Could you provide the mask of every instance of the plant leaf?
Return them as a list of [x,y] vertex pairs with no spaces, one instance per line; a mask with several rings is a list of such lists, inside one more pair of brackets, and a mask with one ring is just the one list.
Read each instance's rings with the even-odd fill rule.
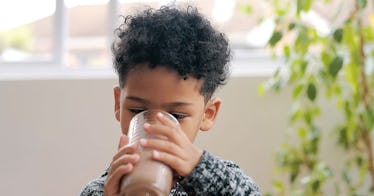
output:
[[340,43],[342,41],[343,35],[343,30],[344,29],[340,28],[336,30],[335,31],[333,35],[334,40]]
[[293,97],[292,95],[293,99],[297,99],[301,93],[304,88],[304,85],[302,84],[300,84],[296,86],[293,90]]
[[253,9],[252,5],[246,4],[244,5],[240,5],[239,9],[244,13],[250,15],[248,14],[252,14],[253,10]]
[[357,79],[359,76],[359,66],[355,64],[351,63],[348,63],[345,67],[344,73],[345,73],[346,80],[351,87],[354,93],[358,90],[359,82]]
[[337,56],[330,62],[329,67],[329,74],[333,77],[335,78],[338,73],[341,69],[343,64],[343,58],[339,56]]
[[266,88],[264,83],[260,83],[262,84],[258,85],[257,90],[257,94],[261,96],[263,96],[265,94]]
[[[374,31],[372,26],[366,26],[368,27],[364,27],[363,30],[364,39],[368,42],[374,41]],[[374,21],[374,18],[373,19]]]
[[305,11],[306,12],[310,10],[312,4],[312,0],[297,0],[297,13],[298,15],[301,11]]
[[313,83],[309,83],[307,90],[307,95],[309,99],[309,100],[314,101],[317,95],[317,90],[314,84]]
[[356,2],[358,6],[360,9],[364,9],[367,5],[367,0],[356,0]]
[[281,39],[283,37],[283,33],[279,31],[274,31],[269,41],[269,43],[272,47],[276,45]]
[[291,55],[291,51],[289,46],[288,45],[284,46],[283,51],[283,52],[286,59],[289,59]]
[[291,22],[288,26],[288,30],[293,30],[296,26],[296,24],[292,22],[292,24]]
[[303,54],[307,53],[309,48],[310,44],[311,41],[309,36],[307,27],[303,26],[301,26],[298,30],[298,34],[296,40],[294,42],[294,50],[298,52],[296,53]]

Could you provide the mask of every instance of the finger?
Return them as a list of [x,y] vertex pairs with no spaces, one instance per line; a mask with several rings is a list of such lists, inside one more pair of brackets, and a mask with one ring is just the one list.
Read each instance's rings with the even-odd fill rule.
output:
[[176,123],[170,119],[160,112],[158,112],[156,116],[156,119],[164,125],[175,128],[179,127],[179,125],[180,124]]
[[159,151],[165,152],[173,155],[176,156],[184,157],[182,149],[177,145],[167,140],[155,139],[141,139],[140,141],[140,145],[145,148],[153,149]]
[[119,149],[129,143],[127,142],[129,141],[127,135],[123,134],[122,136],[121,134],[120,140],[118,145],[118,149]]
[[133,165],[130,163],[129,163],[125,165],[121,165],[120,167],[116,168],[116,170],[109,175],[108,176],[105,182],[104,189],[104,195],[117,195],[119,191],[121,179],[124,175],[132,171],[133,169]]
[[153,134],[154,135],[160,135],[168,137],[172,135],[169,133],[175,130],[171,127],[161,124],[153,124],[145,123],[144,126],[145,131]]
[[134,165],[138,160],[139,162],[140,156],[137,154],[127,154],[119,158],[112,162],[112,163],[109,170],[109,174],[114,173],[114,171],[118,168],[123,165],[129,164],[130,163]]
[[[188,139],[187,135],[185,133],[181,128],[180,124],[179,123],[175,123],[174,121],[164,114],[160,112],[158,113],[157,114],[156,119],[163,125],[170,128],[170,129],[164,131],[168,131],[166,132],[165,132],[167,137],[171,139],[173,139],[173,141],[178,142],[178,138],[179,139],[183,138]],[[180,140],[179,142],[181,142]]]
[[135,144],[128,145],[121,147],[117,153],[113,158],[112,162],[113,162],[119,158],[120,157],[126,154],[132,154],[136,152],[139,146],[139,144],[137,143],[133,143]]
[[178,157],[172,155],[167,153],[156,150],[152,150],[152,151],[151,155],[153,159],[164,163],[167,165],[168,165],[176,171],[178,175],[183,176],[183,177],[188,175],[192,170],[194,168],[186,167],[188,165],[183,164],[184,162],[183,160]]

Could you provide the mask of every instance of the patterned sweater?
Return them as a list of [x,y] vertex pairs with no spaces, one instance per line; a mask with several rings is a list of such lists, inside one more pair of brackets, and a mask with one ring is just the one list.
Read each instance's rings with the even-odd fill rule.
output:
[[[204,151],[201,160],[191,173],[190,175],[183,178],[173,187],[169,195],[169,196],[202,195],[230,195],[261,196],[259,189],[252,179],[244,174],[239,167],[239,166],[230,161],[222,160],[206,151]],[[86,186],[81,192],[80,196],[103,196],[104,184],[108,170],[101,177],[90,182]]]

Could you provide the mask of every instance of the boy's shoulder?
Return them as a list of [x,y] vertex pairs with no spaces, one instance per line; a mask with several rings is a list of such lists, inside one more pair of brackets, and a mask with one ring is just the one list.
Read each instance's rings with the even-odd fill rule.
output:
[[80,194],[80,196],[103,196],[104,194],[104,185],[106,177],[107,177],[108,171],[109,168],[108,167],[100,177],[89,182],[82,190]]
[[256,196],[260,195],[258,186],[256,184],[250,177],[245,174],[237,164],[232,161],[226,160],[212,154],[205,150],[200,161],[189,176],[181,180],[180,183],[183,187],[187,193],[195,193],[191,195],[198,195],[206,193],[219,193],[225,195],[256,195]]

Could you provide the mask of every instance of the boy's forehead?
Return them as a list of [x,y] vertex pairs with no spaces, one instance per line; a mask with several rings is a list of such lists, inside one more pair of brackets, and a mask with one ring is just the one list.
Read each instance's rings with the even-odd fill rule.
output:
[[177,71],[172,69],[169,67],[160,65],[152,68],[145,64],[143,65],[139,65],[135,68],[129,71],[126,81],[124,84],[124,88],[125,88],[132,93],[140,94],[147,94],[151,92],[160,96],[160,94],[165,94],[165,96],[172,96],[180,94],[186,96],[190,94],[201,96],[200,90],[202,86],[203,80],[199,79],[189,76],[185,79],[183,76],[179,75]]
[[132,75],[137,75],[141,74],[145,72],[150,72],[159,70],[163,70],[165,71],[163,74],[163,75],[174,74],[176,75],[178,79],[189,80],[187,79],[197,80],[201,87],[203,80],[202,78],[199,79],[191,75],[181,75],[177,70],[173,69],[173,67],[167,64],[160,64],[152,66],[151,67],[149,63],[141,63],[134,65],[129,71],[126,78],[127,78]]

